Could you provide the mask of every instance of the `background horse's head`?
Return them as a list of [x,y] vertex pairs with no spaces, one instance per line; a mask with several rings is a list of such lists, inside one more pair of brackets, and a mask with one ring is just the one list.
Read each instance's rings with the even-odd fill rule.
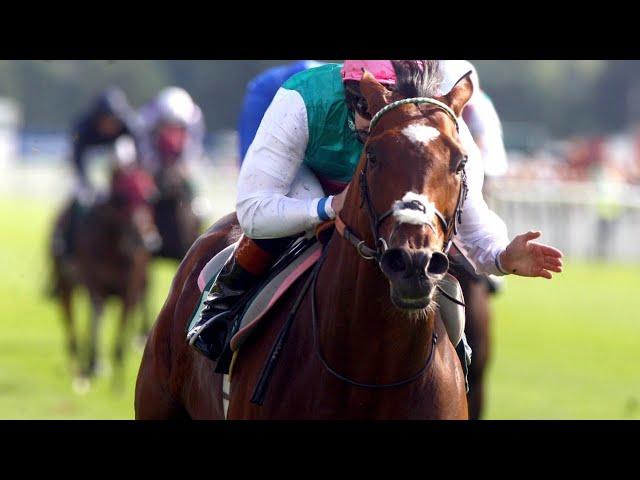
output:
[[[371,231],[381,254],[378,259],[381,269],[389,281],[391,300],[396,307],[406,310],[419,310],[429,306],[437,283],[448,270],[448,259],[444,251],[454,232],[456,211],[464,198],[464,167],[467,157],[458,135],[457,120],[472,94],[472,85],[468,74],[459,80],[449,93],[443,96],[437,96],[440,80],[439,66],[437,62],[399,62],[393,62],[397,75],[396,87],[392,92],[376,81],[370,73],[364,72],[360,87],[373,119],[358,170],[361,198],[366,208],[360,209],[357,221],[359,231]],[[431,98],[444,104],[422,103],[393,104],[399,100],[417,97]]]
[[112,174],[111,191],[108,205],[114,209],[113,216],[114,225],[120,229],[123,237],[129,239],[125,242],[120,242],[129,250],[133,251],[137,246],[139,239],[149,251],[155,251],[160,248],[161,239],[155,225],[151,203],[158,194],[157,188],[152,176],[140,167],[117,168]]

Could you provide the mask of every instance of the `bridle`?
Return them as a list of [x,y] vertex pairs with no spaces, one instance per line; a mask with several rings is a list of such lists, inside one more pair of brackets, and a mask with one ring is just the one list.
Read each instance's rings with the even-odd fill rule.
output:
[[[360,190],[361,202],[360,207],[366,206],[371,226],[371,231],[376,243],[374,248],[369,247],[366,242],[356,235],[353,231],[342,219],[339,213],[336,217],[335,223],[338,233],[355,247],[361,257],[366,260],[374,260],[379,264],[382,256],[388,248],[387,242],[379,233],[382,223],[399,208],[426,212],[426,206],[416,200],[404,202],[398,202],[391,208],[379,216],[373,206],[367,180],[367,174],[370,158],[367,153],[364,167],[360,173]],[[453,238],[457,233],[457,224],[461,222],[464,204],[468,191],[465,169],[461,173],[460,189],[454,215],[449,220],[435,207],[435,214],[445,233],[445,240],[442,252],[446,255],[451,247]],[[459,124],[456,116],[452,109],[442,102],[429,97],[414,97],[393,102],[383,108],[374,115],[369,126],[369,137],[383,115],[391,110],[407,104],[430,104],[445,112],[452,119],[459,133]]]
[[[375,248],[370,247],[349,228],[338,214],[335,223],[337,232],[355,247],[361,257],[367,261],[374,260],[379,265],[382,256],[388,248],[388,244],[379,233],[380,227],[386,218],[392,215],[397,208],[404,209],[416,210],[426,213],[426,206],[418,200],[396,202],[394,206],[379,216],[373,207],[366,177],[369,163],[369,155],[367,154],[365,165],[360,174],[360,190],[361,200],[360,209],[365,204],[370,221],[373,238],[377,239]],[[378,389],[393,388],[408,384],[420,378],[427,370],[433,358],[437,340],[437,334],[433,331],[432,340],[432,347],[424,364],[420,370],[409,377],[397,382],[382,384],[373,384],[358,382],[339,373],[328,364],[321,351],[317,334],[316,284],[327,250],[325,249],[303,291],[303,296],[307,289],[311,288],[311,313],[314,344],[314,348],[321,362],[327,371],[340,380],[350,385],[362,388]],[[457,223],[461,222],[463,207],[468,191],[465,172],[463,168],[459,194],[454,214],[448,221],[443,214],[434,207],[435,214],[445,232],[445,240],[442,253],[447,254],[457,233]],[[392,109],[408,104],[430,104],[445,112],[452,119],[459,133],[459,125],[455,113],[445,104],[435,99],[424,97],[415,97],[394,102],[381,109],[372,119],[369,126],[369,136],[383,115]],[[452,301],[459,304],[465,305],[455,299],[438,286],[438,290]],[[435,226],[429,225],[435,232]]]

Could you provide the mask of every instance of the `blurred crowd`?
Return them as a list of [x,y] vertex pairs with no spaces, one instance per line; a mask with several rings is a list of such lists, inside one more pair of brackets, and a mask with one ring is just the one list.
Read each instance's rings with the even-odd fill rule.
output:
[[565,140],[552,142],[534,153],[528,155],[510,152],[510,166],[504,177],[511,179],[552,182],[580,182],[580,183],[608,181],[640,186],[640,126],[635,126],[622,133],[610,135],[575,136]]

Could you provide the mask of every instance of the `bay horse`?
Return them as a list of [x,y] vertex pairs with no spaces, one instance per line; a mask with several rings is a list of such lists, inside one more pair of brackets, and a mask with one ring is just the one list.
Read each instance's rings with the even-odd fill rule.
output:
[[[149,327],[149,310],[147,301],[148,271],[150,254],[143,238],[156,231],[148,201],[155,191],[152,178],[140,169],[134,168],[126,170],[116,169],[113,174],[111,191],[108,197],[95,203],[82,215],[73,234],[75,247],[71,255],[62,257],[54,252],[53,273],[54,291],[60,302],[62,308],[67,347],[75,375],[74,386],[81,394],[90,387],[90,380],[96,373],[98,362],[98,341],[101,318],[106,300],[113,295],[121,301],[120,318],[113,353],[114,375],[114,387],[121,387],[126,335],[130,315],[135,306],[139,306],[143,317],[142,332],[145,336]],[[86,357],[82,360],[79,350],[72,301],[74,292],[79,285],[85,287],[89,298],[91,311]],[[66,209],[57,220],[62,223],[70,214]]]
[[[234,213],[219,220],[192,246],[176,273],[167,299],[152,330],[145,349],[136,384],[135,413],[137,419],[438,419],[468,419],[468,412],[463,369],[433,300],[437,283],[449,267],[446,255],[465,198],[464,164],[467,159],[457,133],[457,120],[473,89],[467,73],[446,96],[424,99],[416,78],[400,70],[395,92],[390,92],[365,71],[360,87],[373,117],[369,135],[338,219],[316,267],[304,276],[280,299],[242,346],[232,366],[230,397],[226,416],[222,396],[222,375],[213,372],[216,364],[189,347],[185,340],[185,327],[201,295],[196,281],[204,265],[218,252],[241,236]],[[280,331],[291,311],[296,315],[260,406],[250,400]]]
[[154,176],[159,192],[158,197],[154,203],[154,214],[156,225],[162,239],[161,247],[154,255],[158,257],[181,261],[191,246],[195,242],[202,230],[201,221],[192,209],[192,195],[185,175],[180,164],[163,165]]

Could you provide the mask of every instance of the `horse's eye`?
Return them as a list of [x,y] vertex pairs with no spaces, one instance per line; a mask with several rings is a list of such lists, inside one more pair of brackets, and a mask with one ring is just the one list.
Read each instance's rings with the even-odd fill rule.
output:
[[374,166],[377,162],[377,157],[374,153],[370,152],[367,152],[366,155],[367,160],[370,164],[374,164]]
[[367,102],[364,98],[360,97],[357,101],[355,107],[356,112],[362,117],[367,119],[371,119],[371,115],[368,110],[368,106]]
[[466,155],[462,155],[459,160],[458,160],[456,169],[456,173],[460,173],[465,167],[468,159],[468,156]]

